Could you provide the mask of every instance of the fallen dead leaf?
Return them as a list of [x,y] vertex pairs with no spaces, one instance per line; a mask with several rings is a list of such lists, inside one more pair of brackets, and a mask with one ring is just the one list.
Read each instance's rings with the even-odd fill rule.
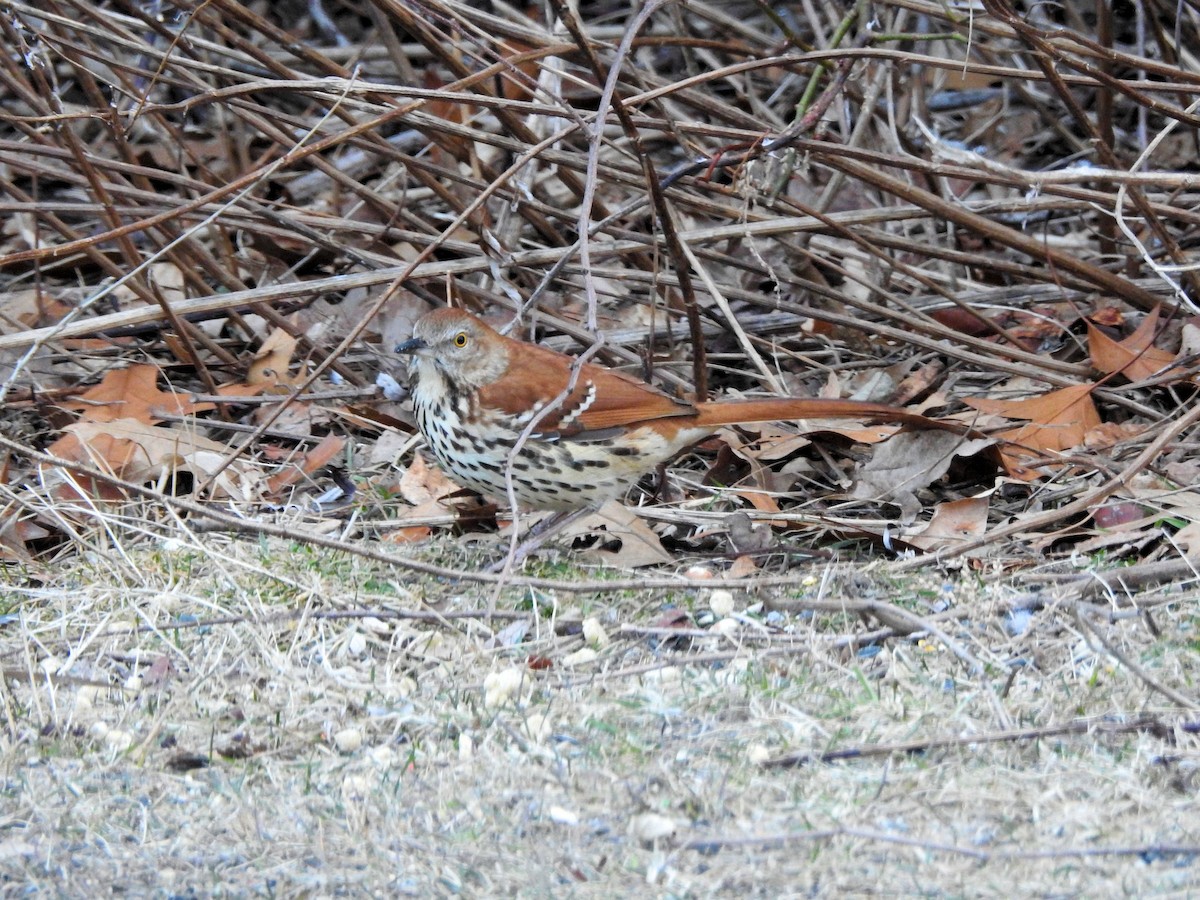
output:
[[[198,484],[208,480],[224,462],[228,447],[184,429],[158,427],[133,419],[115,419],[107,422],[78,422],[66,427],[63,435],[47,449],[50,454],[63,459],[86,464],[109,473],[120,479],[138,484],[159,483],[170,476],[182,472],[191,472]],[[257,475],[244,461],[236,461],[221,472],[214,483],[212,496],[250,499],[257,489]]]
[[215,408],[215,404],[207,402],[195,403],[188,394],[161,391],[157,386],[158,367],[148,364],[138,364],[121,369],[110,371],[101,382],[79,395],[79,399],[66,401],[61,404],[63,408],[80,412],[82,420],[94,422],[108,422],[119,419],[128,419],[151,423],[163,421],[163,416],[187,416]]
[[1095,384],[1082,383],[1033,397],[1016,400],[998,400],[987,398],[967,398],[964,402],[976,409],[1008,418],[1029,420],[1029,424],[1005,433],[1005,439],[1039,450],[1062,450],[1081,445],[1086,433],[1102,423],[1091,396]]
[[1176,544],[1184,548],[1190,557],[1200,556],[1200,521],[1191,521],[1172,536]]
[[854,499],[889,500],[901,507],[901,522],[914,522],[922,507],[915,493],[945,475],[956,456],[970,456],[992,444],[988,439],[969,440],[947,431],[903,432],[878,447],[871,458],[856,471],[856,483],[851,495]]
[[262,386],[267,389],[282,387],[286,388],[302,383],[306,377],[303,372],[295,375],[289,374],[297,340],[285,331],[277,328],[264,341],[249,368],[246,377],[246,385]]
[[751,576],[757,573],[759,568],[757,564],[751,556],[738,556],[730,566],[729,570],[725,573],[726,577],[733,579],[744,578]]
[[1147,315],[1137,329],[1127,337],[1120,341],[1115,340],[1091,322],[1087,321],[1089,354],[1096,370],[1106,374],[1119,373],[1130,381],[1141,381],[1153,378],[1174,381],[1186,379],[1188,373],[1183,369],[1174,366],[1176,355],[1153,345],[1158,331],[1159,311],[1157,307]]
[[573,523],[563,531],[563,536],[571,538],[602,530],[610,536],[620,541],[620,546],[617,550],[593,549],[587,552],[593,556],[599,555],[607,565],[629,568],[634,568],[670,562],[671,558],[653,531],[624,505],[616,501],[609,501],[600,510]]
[[290,463],[270,477],[266,483],[266,491],[269,496],[275,496],[282,490],[313,474],[339,455],[345,447],[346,438],[331,434],[324,437],[319,443],[297,458],[293,458]]
[[938,504],[928,525],[916,533],[905,533],[904,540],[915,547],[928,552],[945,549],[953,549],[963,543],[980,537],[985,533],[990,502],[988,496],[965,498]]
[[420,454],[414,454],[413,459],[399,480],[398,489],[402,498],[412,505],[417,506],[447,497],[461,490],[459,486],[450,480],[439,468],[428,465]]
[[1011,476],[1027,481],[1041,477],[1042,472],[1034,467],[1050,455],[1083,444],[1088,433],[1102,424],[1091,395],[1095,384],[1083,383],[1033,397],[1017,400],[999,400],[987,398],[969,398],[964,401],[975,409],[1013,419],[1029,419],[1029,424],[996,435],[1009,444],[1001,446],[1001,455],[1006,469]]

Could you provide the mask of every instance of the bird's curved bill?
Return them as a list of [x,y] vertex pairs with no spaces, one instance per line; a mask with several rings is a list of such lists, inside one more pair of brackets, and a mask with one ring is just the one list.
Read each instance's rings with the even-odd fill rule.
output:
[[395,346],[393,352],[396,354],[412,354],[428,348],[427,342],[423,339],[414,337]]

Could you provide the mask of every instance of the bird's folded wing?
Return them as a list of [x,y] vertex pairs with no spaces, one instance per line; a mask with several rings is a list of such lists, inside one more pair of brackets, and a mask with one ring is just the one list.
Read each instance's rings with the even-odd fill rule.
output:
[[483,407],[502,410],[517,417],[531,410],[541,411],[534,432],[541,435],[571,437],[587,432],[636,424],[658,419],[695,415],[695,406],[675,399],[653,387],[617,371],[586,363],[582,365],[569,393],[562,395],[572,380],[572,358],[533,345],[518,343],[509,347],[509,366],[500,380],[479,390],[479,401]]

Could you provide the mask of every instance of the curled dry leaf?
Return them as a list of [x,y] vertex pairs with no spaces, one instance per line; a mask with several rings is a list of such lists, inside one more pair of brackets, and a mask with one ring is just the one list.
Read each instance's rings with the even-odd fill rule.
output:
[[401,477],[397,486],[400,494],[412,507],[397,510],[397,521],[416,523],[390,531],[385,539],[395,543],[409,543],[425,540],[433,533],[427,521],[457,515],[454,504],[447,502],[450,497],[462,490],[437,468],[426,463],[420,454],[414,454],[412,461]]
[[[207,481],[217,471],[228,452],[227,446],[208,439],[187,430],[152,426],[135,419],[117,419],[107,422],[80,422],[67,426],[64,435],[48,448],[49,453],[62,459],[85,464],[109,473],[120,479],[138,484],[159,483],[178,473],[187,472],[194,476],[196,485]],[[259,486],[259,474],[239,459],[226,468],[217,478],[211,491],[214,498],[252,499]]]
[[917,397],[926,394],[932,387],[934,383],[942,374],[945,369],[945,364],[939,360],[924,365],[904,378],[889,401],[898,405],[903,406],[908,404]]
[[461,490],[458,485],[451,481],[439,468],[428,465],[420,454],[414,454],[412,461],[399,480],[398,489],[400,494],[408,503],[417,506],[445,498]]
[[303,372],[296,375],[290,375],[291,362],[295,351],[297,340],[282,329],[276,329],[264,341],[247,373],[246,385],[261,386],[267,389],[284,389],[301,383],[306,379]]
[[34,328],[55,324],[71,311],[84,295],[71,299],[71,295],[76,289],[60,289],[53,294],[44,287],[19,290],[6,289],[3,299],[3,316],[30,328]]
[[66,409],[79,411],[83,420],[95,422],[109,422],[120,418],[150,423],[163,421],[164,414],[174,417],[188,416],[202,411],[214,409],[216,405],[206,402],[196,404],[188,394],[161,391],[157,385],[158,367],[148,364],[139,364],[109,372],[101,382],[79,395],[79,399],[66,401],[61,404]]
[[1174,535],[1174,543],[1184,549],[1190,558],[1200,557],[1200,521],[1191,521]]
[[28,563],[33,560],[26,546],[30,543],[50,536],[52,532],[32,518],[19,518],[11,516],[0,523],[0,559]]
[[1121,441],[1137,437],[1146,430],[1146,426],[1130,422],[1125,423],[1103,422],[1101,424],[1091,429],[1084,435],[1083,446],[1090,450],[1097,450],[1113,446]]
[[996,435],[1010,444],[1001,448],[1001,455],[1009,475],[1027,481],[1041,477],[1042,472],[1030,467],[1046,456],[1083,444],[1088,433],[1102,424],[1091,394],[1096,385],[1089,383],[1082,383],[1033,397],[1016,400],[999,400],[987,398],[969,398],[964,401],[975,409],[1013,419],[1028,419],[1028,424]]
[[626,568],[636,568],[670,562],[672,558],[663,547],[657,535],[629,509],[619,502],[609,501],[596,512],[573,523],[563,531],[564,537],[572,537],[588,534],[594,534],[601,529],[620,541],[620,548],[610,549],[605,545],[594,549],[589,554],[600,556],[606,564]]
[[859,499],[883,499],[896,503],[902,510],[902,521],[913,522],[922,507],[915,493],[945,475],[956,456],[972,456],[992,443],[987,440],[969,440],[950,432],[908,432],[897,435],[876,449],[873,457],[859,469],[852,497]]
[[1173,365],[1176,361],[1176,355],[1153,345],[1158,331],[1159,311],[1156,307],[1145,318],[1141,324],[1132,334],[1120,341],[1115,340],[1091,322],[1087,322],[1089,352],[1093,365],[1098,371],[1106,374],[1119,373],[1132,382],[1153,379],[1172,381],[1186,380],[1190,375],[1186,370]]
[[1029,424],[1002,434],[1005,439],[1039,450],[1063,450],[1080,445],[1088,431],[1100,425],[1101,421],[1091,396],[1095,384],[1082,383],[1033,397],[1016,400],[998,400],[986,398],[969,398],[964,401],[975,409],[1009,418],[1029,420]]
[[753,557],[747,555],[737,556],[725,574],[725,577],[730,579],[747,578],[757,573],[759,568]]
[[981,537],[986,530],[989,497],[970,497],[938,504],[928,525],[917,533],[903,535],[906,542],[924,551],[932,551],[955,548],[964,542]]
[[312,475],[341,454],[346,442],[344,437],[331,434],[325,436],[317,445],[296,458],[267,480],[266,491],[269,496],[274,496],[284,489]]

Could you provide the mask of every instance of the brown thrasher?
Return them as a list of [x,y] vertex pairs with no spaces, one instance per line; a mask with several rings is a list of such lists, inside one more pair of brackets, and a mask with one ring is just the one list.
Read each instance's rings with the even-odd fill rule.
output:
[[962,431],[962,425],[941,422],[885,404],[809,398],[787,398],[694,402],[677,399],[622,373],[505,336],[463,310],[445,308],[427,314],[415,323],[413,338],[394,347],[397,354],[411,355],[412,399],[419,429],[440,465],[455,482],[489,496],[507,498],[510,463],[513,492],[519,505],[527,509],[569,511],[600,507],[605,501],[623,496],[640,477],[723,426],[792,419],[856,418]]

